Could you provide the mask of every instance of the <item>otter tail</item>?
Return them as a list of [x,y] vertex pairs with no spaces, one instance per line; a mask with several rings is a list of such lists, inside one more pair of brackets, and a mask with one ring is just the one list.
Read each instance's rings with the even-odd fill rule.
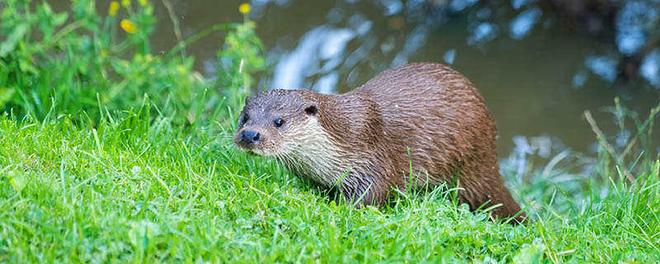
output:
[[489,172],[469,177],[463,177],[466,181],[460,184],[463,189],[459,193],[459,197],[461,201],[469,204],[471,210],[484,209],[494,206],[497,206],[491,211],[491,215],[496,219],[502,219],[507,218],[511,219],[510,223],[516,224],[523,223],[527,218],[525,214],[521,211],[520,207],[504,184],[498,172]]

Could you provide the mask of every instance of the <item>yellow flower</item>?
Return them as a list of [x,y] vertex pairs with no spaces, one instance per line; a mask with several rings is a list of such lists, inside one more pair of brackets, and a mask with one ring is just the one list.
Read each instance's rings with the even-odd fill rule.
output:
[[120,27],[126,32],[130,34],[137,32],[137,28],[136,24],[131,21],[127,19],[122,19],[120,22]]
[[116,1],[111,1],[108,10],[108,15],[112,17],[116,16],[117,13],[120,7],[119,3]]
[[148,4],[148,0],[139,0],[139,4],[143,7],[147,6]]
[[243,14],[248,14],[250,11],[251,7],[249,3],[243,3],[239,5],[239,12]]
[[122,0],[121,2],[122,6],[126,7],[126,8],[130,6],[131,4],[131,0]]

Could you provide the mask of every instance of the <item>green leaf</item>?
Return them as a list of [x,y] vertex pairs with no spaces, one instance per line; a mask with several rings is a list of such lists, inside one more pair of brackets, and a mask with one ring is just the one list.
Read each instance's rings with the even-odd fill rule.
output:
[[523,247],[513,259],[513,263],[541,263],[543,255],[543,248],[544,250],[543,244],[535,243],[531,245],[524,245]]
[[26,23],[21,23],[11,32],[5,41],[0,44],[0,57],[4,57],[8,54],[13,51],[21,39],[25,36],[29,29],[29,25]]
[[15,93],[15,89],[11,88],[4,88],[0,87],[0,109],[2,109],[7,103],[11,101]]
[[27,184],[28,179],[22,174],[11,174],[13,175],[9,175],[9,183],[13,190],[18,193],[21,193]]
[[53,21],[53,25],[58,26],[63,25],[61,24],[65,23],[68,18],[68,14],[64,13],[59,13],[55,15],[54,14]]

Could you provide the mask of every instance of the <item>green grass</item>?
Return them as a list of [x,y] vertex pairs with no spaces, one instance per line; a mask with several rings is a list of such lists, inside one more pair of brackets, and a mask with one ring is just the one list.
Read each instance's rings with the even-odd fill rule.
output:
[[[26,263],[113,262],[323,262],[510,262],[527,263],[550,262],[656,262],[660,257],[660,163],[652,131],[660,106],[653,109],[646,119],[624,109],[617,100],[612,111],[620,131],[633,131],[624,145],[609,144],[610,138],[597,128],[598,156],[587,160],[580,155],[560,151],[549,161],[538,162],[535,157],[523,157],[525,166],[517,166],[520,157],[501,163],[506,180],[532,220],[526,225],[515,226],[489,221],[485,212],[471,213],[466,206],[452,203],[453,192],[440,189],[425,193],[400,193],[386,207],[357,209],[346,204],[330,202],[322,192],[304,183],[273,161],[240,153],[230,143],[236,114],[249,87],[254,87],[252,75],[265,67],[253,22],[216,26],[205,32],[221,29],[228,30],[224,47],[219,51],[217,78],[209,79],[192,72],[193,58],[178,53],[203,34],[189,38],[162,56],[149,51],[148,35],[155,24],[152,7],[145,1],[120,10],[116,17],[98,16],[93,0],[77,0],[66,15],[53,13],[45,4],[32,5],[26,0],[4,0],[5,8],[1,13],[0,39],[12,40],[0,43],[0,162],[0,262]],[[116,28],[122,17],[136,22],[139,31],[129,36]]]
[[[595,193],[586,193],[592,202],[576,201],[565,211],[542,209],[551,206],[540,201],[526,201],[542,205],[540,209],[532,209],[533,221],[524,227],[491,222],[482,214],[474,214],[449,202],[447,193],[439,190],[426,194],[400,194],[390,207],[357,209],[345,204],[336,205],[273,162],[236,152],[223,129],[211,127],[188,132],[176,128],[166,119],[154,120],[128,112],[111,121],[104,121],[95,128],[75,124],[66,118],[46,122],[20,121],[4,116],[0,120],[0,261],[18,262],[161,261],[184,261],[295,262],[299,261],[344,262],[400,261],[511,260],[581,261],[600,262],[635,261],[647,263],[660,259],[660,209],[658,163],[646,174],[638,174],[638,183],[631,187],[623,187],[622,183],[611,183],[608,194],[601,198]],[[549,184],[538,188],[554,188]]]

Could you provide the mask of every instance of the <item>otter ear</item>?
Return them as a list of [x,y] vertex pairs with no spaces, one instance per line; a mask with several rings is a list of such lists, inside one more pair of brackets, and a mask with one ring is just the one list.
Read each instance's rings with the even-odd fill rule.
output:
[[305,109],[305,113],[309,115],[316,115],[318,111],[317,105],[313,104],[308,106]]

